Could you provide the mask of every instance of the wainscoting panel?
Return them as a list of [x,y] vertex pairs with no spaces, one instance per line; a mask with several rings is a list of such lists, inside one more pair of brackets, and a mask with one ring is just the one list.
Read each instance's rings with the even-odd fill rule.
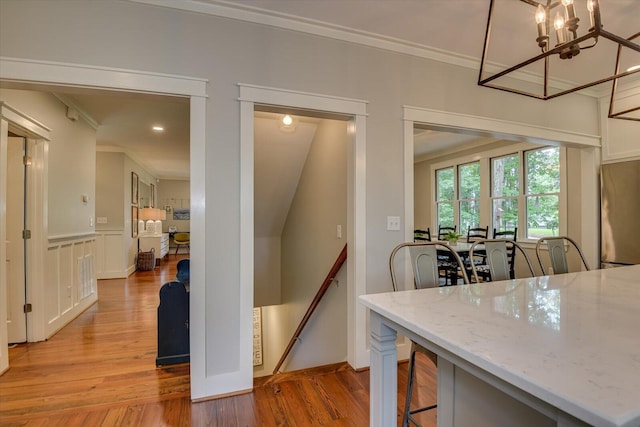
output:
[[94,268],[96,244],[96,236],[71,238],[59,239],[49,243],[46,262],[46,272],[47,282],[45,286],[46,302],[46,334],[48,338],[80,314],[97,300],[96,272]]
[[94,267],[96,272],[97,279],[103,279],[124,278],[128,277],[129,272],[127,271],[125,247],[123,232],[122,230],[115,230],[111,231],[98,231],[96,236],[95,247],[95,263]]

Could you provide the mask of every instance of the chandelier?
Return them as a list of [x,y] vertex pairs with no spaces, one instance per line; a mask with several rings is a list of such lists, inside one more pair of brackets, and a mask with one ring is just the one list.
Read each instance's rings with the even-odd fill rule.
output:
[[[640,63],[640,46],[635,39],[639,34],[625,38],[603,29],[599,0],[574,0],[543,0],[539,2],[532,0],[491,0],[478,83],[480,85],[545,100],[554,98],[613,80],[612,103],[616,88],[622,84],[621,79],[632,81],[640,76],[640,67],[632,67]],[[529,39],[525,46],[516,45],[522,32]],[[597,74],[597,70],[603,70],[602,64],[610,64],[611,68],[603,74]],[[615,60],[616,66],[614,73],[610,74]],[[628,66],[621,62],[622,57],[627,62]],[[623,51],[632,53],[623,56]],[[488,58],[492,55],[492,63]]]
[[[619,81],[616,77],[613,81],[609,107],[608,117],[612,118],[635,121],[640,121],[640,89],[633,92],[626,90],[620,89]],[[615,71],[617,75],[620,71],[621,63],[622,46],[619,46],[616,59],[616,66]],[[626,71],[640,71],[640,65],[635,65]],[[640,32],[629,38],[630,41],[640,37]],[[640,88],[640,84],[635,87]]]

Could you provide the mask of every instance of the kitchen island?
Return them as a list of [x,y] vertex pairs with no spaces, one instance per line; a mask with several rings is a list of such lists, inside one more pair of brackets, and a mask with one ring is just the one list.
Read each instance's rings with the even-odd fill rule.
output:
[[397,425],[397,364],[396,333],[401,333],[438,354],[438,426],[640,426],[640,265],[617,268],[524,279],[360,296],[360,302],[370,309],[371,353],[371,426]]

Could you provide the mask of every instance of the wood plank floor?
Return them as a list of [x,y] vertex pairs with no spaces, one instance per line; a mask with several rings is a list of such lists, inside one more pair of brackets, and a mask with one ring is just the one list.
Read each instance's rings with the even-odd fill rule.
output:
[[[183,364],[156,368],[155,361],[157,344],[156,311],[159,302],[158,293],[160,285],[175,278],[177,259],[171,255],[160,268],[147,272],[136,272],[127,279],[103,280],[98,282],[99,301],[46,342],[19,345],[9,350],[10,370],[0,377],[0,426],[66,426],[369,426],[369,371],[355,372],[344,363],[265,378],[256,379],[253,393],[197,403],[191,403],[189,391],[189,364]],[[427,404],[435,401],[435,371],[431,362],[422,357],[418,364],[418,386],[414,393],[415,404]],[[407,371],[405,362],[398,367],[398,400],[399,416],[404,404]],[[435,411],[429,411],[420,417],[425,426],[435,426]]]

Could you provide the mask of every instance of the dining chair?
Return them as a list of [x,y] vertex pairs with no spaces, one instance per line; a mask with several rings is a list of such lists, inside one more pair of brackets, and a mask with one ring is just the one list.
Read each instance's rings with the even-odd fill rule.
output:
[[[458,266],[454,264],[454,260],[449,257],[447,253],[443,253],[441,252],[438,257],[439,261],[439,274],[441,278],[444,278],[445,284],[449,284],[450,277],[454,276],[457,271]],[[450,232],[457,232],[457,225],[447,226],[439,225],[438,230],[438,236],[437,240],[442,241],[446,241],[445,236]]]
[[[500,231],[495,228],[493,230],[493,239],[504,239],[508,240],[517,241],[517,232],[518,228],[514,226],[514,229],[510,230],[504,230]],[[514,246],[507,242],[508,256],[509,254],[509,261],[512,268],[511,273],[511,278],[515,278],[515,273],[514,266],[516,264],[512,261],[516,254],[516,250]],[[478,273],[482,276],[481,272],[486,268],[478,268]],[[487,273],[488,275],[488,269],[486,269]]]
[[[464,283],[469,285],[469,280],[460,257],[455,251],[446,245],[436,242],[420,242],[418,243],[403,243],[395,247],[391,253],[389,260],[389,264],[393,290],[399,291],[396,268],[401,268],[403,272],[407,264],[396,265],[396,255],[403,249],[408,253],[413,275],[414,288],[419,289],[431,288],[439,286],[439,259],[438,251],[443,251],[448,253],[452,259],[456,261],[461,270]],[[421,426],[412,415],[437,407],[436,404],[411,410],[411,403],[415,373],[415,356],[417,352],[424,354],[437,366],[437,355],[433,352],[411,340],[411,348],[409,364],[408,382],[402,426],[408,427],[410,421],[419,426]]]
[[[568,273],[569,269],[567,261],[566,250],[565,246],[574,248],[578,254],[586,271],[590,270],[587,262],[578,244],[572,239],[566,236],[554,236],[552,237],[544,237],[539,239],[536,244],[536,255],[543,275],[552,274],[559,274]],[[546,243],[547,247],[552,271],[547,272],[547,271],[541,257],[542,245]]]
[[445,240],[445,236],[450,232],[456,232],[457,230],[457,225],[449,226],[445,226],[439,225],[438,230],[438,240],[442,241]]
[[[488,238],[488,226],[484,227],[473,227],[469,226],[467,232],[467,238],[466,236],[467,243],[471,244],[479,240],[484,240]],[[467,270],[467,274],[470,275],[472,274],[471,269],[471,264],[482,265],[480,264],[485,264],[485,257],[483,252],[480,250],[472,257],[470,256],[465,259],[466,263]]]
[[469,243],[473,243],[478,240],[483,239],[487,239],[488,237],[488,226],[484,227],[475,227],[473,228],[469,226],[468,228],[467,235],[467,242]]
[[486,259],[486,263],[478,266],[471,264],[472,275],[476,283],[480,281],[480,273],[489,281],[505,280],[514,279],[515,263],[515,253],[510,255],[511,251],[519,250],[525,260],[531,276],[535,276],[534,268],[528,256],[525,251],[515,240],[505,239],[487,239],[474,242],[470,249],[469,256],[473,257],[477,246],[482,246]]
[[416,229],[414,231],[414,242],[425,241],[431,241],[431,236],[430,229],[429,226],[426,230]]
[[181,246],[186,246],[187,248],[188,253],[189,253],[190,247],[190,234],[188,233],[176,233],[174,236],[174,242],[176,245],[176,250],[175,255],[176,257]]

